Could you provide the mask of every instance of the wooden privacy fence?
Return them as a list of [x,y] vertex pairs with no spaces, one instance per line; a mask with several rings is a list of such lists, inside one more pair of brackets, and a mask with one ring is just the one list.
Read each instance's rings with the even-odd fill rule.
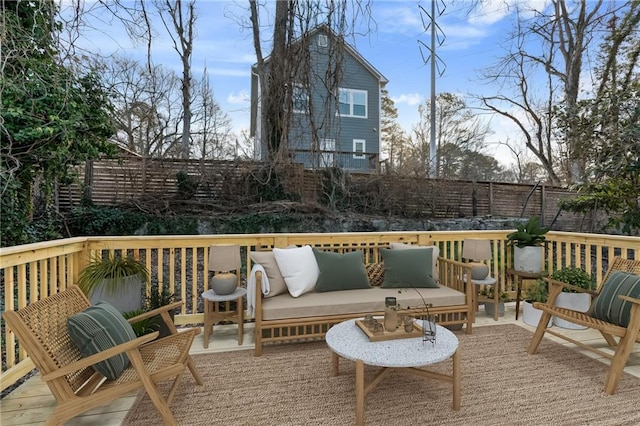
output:
[[[594,231],[598,224],[591,218],[564,212],[559,216],[558,202],[562,199],[576,197],[575,191],[541,184],[523,184],[442,180],[385,174],[351,173],[336,183],[327,178],[327,172],[320,170],[306,170],[298,163],[286,167],[281,173],[284,189],[305,202],[322,203],[336,201],[347,209],[363,214],[431,219],[474,217],[478,216],[519,217],[541,216],[545,225],[557,220],[554,229],[572,231]],[[92,161],[79,171],[82,185],[75,184],[59,189],[59,206],[64,209],[79,205],[83,192],[97,205],[113,205],[151,197],[162,200],[189,199],[214,202],[224,201],[240,207],[260,202],[264,198],[261,189],[269,175],[263,163],[247,161],[190,160],[172,159],[147,159],[136,157]],[[180,184],[178,178],[180,171],[188,175],[188,181]],[[330,199],[340,193],[338,200]]]

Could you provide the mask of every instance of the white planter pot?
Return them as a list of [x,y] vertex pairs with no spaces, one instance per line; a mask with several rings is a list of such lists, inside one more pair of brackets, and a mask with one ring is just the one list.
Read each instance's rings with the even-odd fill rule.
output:
[[[538,326],[540,319],[542,315],[542,311],[538,309],[534,308],[532,303],[525,301],[523,303],[523,313],[522,318],[523,322],[529,325],[534,326]],[[553,320],[551,317],[548,323],[547,328],[551,327],[553,324]]]
[[[495,304],[492,302],[485,302],[484,304],[485,308],[485,312],[488,316],[492,317],[494,316],[494,312]],[[505,306],[504,302],[499,302],[498,305],[498,316],[500,317],[504,316],[505,312]]]
[[[566,308],[581,312],[587,312],[591,303],[591,298],[589,294],[583,293],[570,293],[562,292],[557,297],[555,305],[557,306]],[[588,328],[554,317],[553,320],[553,324],[563,328],[580,330]]]
[[514,247],[514,269],[517,271],[535,273],[540,273],[542,270],[542,263],[544,251],[544,247],[540,246],[528,246],[522,248]]

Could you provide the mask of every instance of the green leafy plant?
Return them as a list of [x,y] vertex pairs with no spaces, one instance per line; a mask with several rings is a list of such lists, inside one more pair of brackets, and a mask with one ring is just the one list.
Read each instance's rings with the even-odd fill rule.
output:
[[158,291],[158,285],[153,285],[149,293],[146,297],[145,301],[147,310],[152,310],[169,304],[175,301],[175,293],[171,293],[168,288],[162,287],[160,291]]
[[532,246],[543,246],[546,242],[545,234],[551,229],[548,227],[541,226],[539,217],[534,216],[524,223],[515,223],[516,230],[506,236],[509,245],[521,248]]
[[[568,266],[554,272],[550,278],[585,289],[590,290],[594,290],[596,286],[595,281],[590,274],[583,270],[575,267],[570,267]],[[575,293],[577,291],[563,287],[563,292]]]
[[[493,299],[494,297],[494,288],[493,286],[489,286],[487,287],[486,287],[480,291],[480,295],[488,299]],[[499,302],[506,302],[511,300],[509,296],[506,292],[501,291],[498,298]]]
[[524,293],[524,300],[531,303],[538,302],[545,303],[548,298],[548,289],[547,284],[544,280],[539,280],[533,285],[529,286],[525,288]]
[[[136,322],[132,324],[133,330],[137,337],[139,337],[151,333],[160,329],[159,317],[154,317],[150,318],[147,318]],[[139,309],[123,313],[124,318],[127,319],[133,318],[146,312],[146,309]]]
[[149,280],[149,273],[144,263],[137,260],[130,256],[126,256],[118,254],[113,251],[107,251],[109,253],[96,255],[85,267],[80,273],[78,280],[78,285],[83,291],[86,294],[104,283],[106,292],[113,294],[117,291],[119,287],[126,285],[124,278],[136,275],[143,281]]

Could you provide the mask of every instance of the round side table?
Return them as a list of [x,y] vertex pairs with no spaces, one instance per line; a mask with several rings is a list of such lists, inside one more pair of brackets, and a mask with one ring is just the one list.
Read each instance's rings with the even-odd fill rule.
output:
[[[243,299],[247,293],[246,288],[241,287],[237,287],[233,293],[226,295],[221,295],[217,294],[211,289],[201,293],[204,300],[204,349],[208,348],[209,340],[212,333],[214,325],[219,322],[224,320],[238,323],[238,345],[242,345],[243,341],[243,328],[244,318]],[[236,311],[219,311],[219,303],[222,302],[236,301]]]
[[[497,284],[497,280],[491,276],[487,276],[484,280],[477,280],[471,279],[471,282],[474,286],[473,296],[474,298],[474,305],[475,309],[474,314],[474,322],[475,320],[475,314],[478,310],[479,300],[479,286],[484,285],[489,285],[494,286],[493,296],[493,302],[495,307],[493,316],[495,321],[498,321],[499,312],[498,311],[499,296],[500,294]],[[462,276],[464,281],[467,281],[467,275]]]

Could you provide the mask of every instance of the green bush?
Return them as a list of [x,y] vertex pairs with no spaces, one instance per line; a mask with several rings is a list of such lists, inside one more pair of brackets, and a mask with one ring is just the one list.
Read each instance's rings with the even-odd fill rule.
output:
[[[568,267],[568,266],[554,272],[550,278],[588,290],[594,290],[596,286],[596,283],[589,273],[581,269],[574,267]],[[562,290],[565,292],[575,293],[576,291],[566,288]]]

